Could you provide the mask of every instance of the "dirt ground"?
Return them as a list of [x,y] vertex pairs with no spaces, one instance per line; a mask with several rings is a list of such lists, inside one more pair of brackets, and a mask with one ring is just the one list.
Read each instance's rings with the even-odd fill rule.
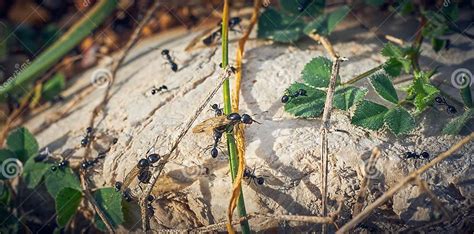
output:
[[[252,115],[261,125],[256,124],[246,127],[246,165],[265,178],[264,186],[244,182],[243,189],[248,213],[319,215],[321,211],[320,144],[320,119],[297,119],[284,111],[280,98],[290,84],[301,79],[300,73],[304,65],[316,56],[327,56],[323,48],[308,39],[289,45],[253,39],[247,43],[244,62],[240,112]],[[151,147],[159,154],[165,154],[178,133],[177,129],[191,116],[210,90],[215,87],[221,56],[220,48],[203,48],[185,52],[186,44],[200,32],[190,33],[184,30],[175,30],[143,41],[132,51],[119,71],[106,112],[99,116],[96,131],[104,136],[95,149],[106,148],[105,140],[116,137],[118,142],[91,178],[97,187],[112,186],[117,181],[121,181]],[[418,117],[416,130],[406,137],[396,138],[389,133],[366,131],[350,124],[350,112],[334,111],[329,138],[330,166],[329,180],[330,212],[336,209],[336,199],[344,199],[344,208],[338,223],[342,224],[350,219],[350,212],[362,178],[366,173],[373,180],[369,188],[369,203],[410,172],[425,164],[427,160],[404,159],[406,151],[429,152],[432,158],[447,149],[462,137],[440,136],[440,130],[453,117],[441,109],[434,107]],[[212,142],[212,135],[189,133],[180,144],[178,158],[165,167],[165,177],[158,182],[152,193],[161,199],[154,203],[155,215],[151,224],[153,229],[197,227],[224,221],[231,190],[229,167],[224,144],[217,160],[212,158],[206,149]],[[106,58],[101,65],[78,75],[63,94],[66,100],[33,116],[25,126],[36,135],[41,147],[47,146],[56,153],[79,145],[88,123],[92,109],[99,103],[105,90],[104,86],[90,81],[94,73],[108,67]],[[350,59],[341,65],[340,78],[347,80],[384,62],[380,52],[385,40],[380,36],[360,26],[360,22],[382,29],[381,34],[391,34],[409,40],[414,31],[415,19],[395,15],[382,23],[383,15],[369,14],[372,18],[351,14],[330,38],[339,54]],[[473,162],[474,143],[470,143],[454,156],[421,175],[433,192],[451,213],[454,221],[450,225],[432,226],[432,231],[451,231],[464,227],[473,227],[474,171]],[[403,189],[358,227],[357,231],[406,231],[429,224],[439,219],[442,213],[414,183]],[[474,53],[471,41],[458,35],[450,35],[452,47],[436,54],[428,44],[423,44],[422,68],[440,67],[434,82],[451,95],[458,97],[457,91],[450,84],[451,74],[456,68],[474,68]],[[265,222],[254,218],[250,223],[253,230],[307,231],[320,229],[319,225],[284,222]],[[85,89],[92,85],[95,90],[76,105],[68,115],[45,128],[43,124],[64,108]],[[141,227],[139,211],[135,203],[126,206],[126,228],[134,230]],[[371,150],[377,146],[383,152],[376,164],[377,170],[366,171],[365,166]],[[163,48],[169,49],[179,65],[179,72],[173,73],[160,54]],[[231,63],[235,57],[236,41],[241,34],[231,33]],[[165,84],[170,90],[152,96],[151,89]],[[73,155],[72,165],[78,165],[84,152],[80,150]],[[213,112],[202,113],[198,121],[213,117]],[[221,103],[222,96],[220,91],[210,103]],[[370,87],[365,80],[356,85]],[[137,196],[142,191],[133,183]]]

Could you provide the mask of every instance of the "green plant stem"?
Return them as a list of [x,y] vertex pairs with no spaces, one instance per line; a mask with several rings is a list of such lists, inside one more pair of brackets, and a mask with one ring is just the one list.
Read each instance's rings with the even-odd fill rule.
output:
[[342,85],[347,85],[356,83],[358,81],[370,76],[371,75],[381,69],[382,69],[384,64],[382,64],[375,67],[373,68],[361,74],[360,74],[353,78],[347,81],[342,83]]
[[[233,133],[227,131],[226,135],[229,154],[230,169],[231,173],[232,182],[234,182],[236,176],[238,171],[238,158],[237,149]],[[223,68],[227,67],[228,63],[228,17],[229,1],[225,0],[224,11],[228,11],[223,13],[222,32],[222,66]],[[224,109],[224,113],[227,115],[231,113],[230,83],[228,79],[226,79],[223,84]],[[241,189],[237,205],[238,212],[240,217],[247,217],[244,198],[243,193]],[[241,229],[242,233],[250,233],[250,229],[248,221],[246,219],[241,222]]]
[[118,0],[103,0],[98,2],[93,8],[76,23],[58,40],[44,51],[37,57],[34,60],[31,65],[27,66],[23,71],[19,73],[17,77],[8,82],[6,82],[4,87],[0,89],[0,100],[4,100],[6,98],[6,94],[19,91],[21,87],[25,88],[35,80],[39,78],[41,74],[47,71],[67,53],[77,45],[106,19],[115,8],[117,4]]

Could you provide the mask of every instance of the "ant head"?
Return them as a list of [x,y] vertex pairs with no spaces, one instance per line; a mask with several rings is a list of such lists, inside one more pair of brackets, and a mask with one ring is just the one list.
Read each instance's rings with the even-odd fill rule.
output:
[[218,109],[218,107],[219,109],[218,104],[212,104],[211,107],[213,109]]
[[447,112],[450,114],[456,114],[457,112],[456,108],[453,106],[449,105],[447,108]]
[[146,159],[140,159],[137,165],[138,168],[145,168],[149,166],[150,163],[151,162]]
[[227,118],[228,120],[235,121],[240,121],[241,119],[241,118],[240,114],[236,113],[232,113],[228,115]]
[[260,124],[260,123],[254,120],[247,114],[243,114],[241,119],[243,123],[248,124],[253,124],[251,123],[255,122],[259,124]]
[[92,133],[93,129],[92,127],[88,127],[87,126],[86,131],[88,134]]
[[241,18],[239,17],[233,17],[229,20],[229,24],[232,25],[236,25],[240,23],[241,22]]
[[151,202],[156,198],[152,195],[148,195],[147,198],[148,201]]
[[428,155],[430,154],[426,152],[422,152],[421,155],[421,157],[425,158],[423,159],[428,159],[430,155]]
[[167,49],[163,49],[161,53],[162,55],[166,55],[169,54],[169,50]]
[[156,153],[148,155],[147,160],[148,161],[151,163],[155,163],[159,161],[161,157],[157,154]]
[[116,181],[114,185],[116,191],[120,191],[122,186],[122,183],[120,181]]

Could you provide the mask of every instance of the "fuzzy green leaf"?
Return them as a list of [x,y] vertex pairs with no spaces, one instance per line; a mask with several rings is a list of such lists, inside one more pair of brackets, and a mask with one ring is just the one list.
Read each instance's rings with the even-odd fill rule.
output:
[[393,58],[390,58],[384,63],[383,68],[386,73],[392,77],[396,77],[400,75],[401,74],[401,70],[403,66],[397,59]]
[[350,9],[348,6],[344,6],[328,14],[319,16],[319,17],[309,23],[304,29],[304,33],[308,35],[318,33],[316,34],[327,36],[331,34],[331,33],[335,28],[337,24],[343,20],[350,11]]
[[373,130],[378,130],[383,126],[384,122],[384,117],[388,110],[385,106],[369,101],[365,100],[357,105],[357,109],[352,117],[351,122],[352,124]]
[[399,99],[398,98],[396,91],[391,81],[386,75],[382,74],[375,74],[370,78],[370,82],[371,84],[375,90],[379,95],[380,96],[386,100],[391,102],[397,104]]
[[[474,106],[473,99],[472,101],[471,85],[466,85],[466,86],[461,88],[460,90],[460,94],[463,101],[466,107],[471,108],[473,108]],[[470,82],[469,80],[468,82]]]
[[81,191],[71,188],[62,188],[57,194],[55,199],[56,207],[56,212],[57,216],[56,219],[57,223],[60,227],[64,227],[69,221],[77,211],[77,209],[81,201],[82,197]]
[[308,96],[303,96],[292,98],[284,105],[286,111],[300,117],[316,117],[321,115],[323,110],[326,97],[326,93],[322,91],[301,83],[294,83],[288,88],[288,92],[292,94],[297,92],[297,90],[302,89],[306,90]]
[[443,134],[454,135],[455,135],[459,134],[465,125],[472,119],[474,119],[474,109],[467,109],[462,115],[452,120],[446,125],[442,131]]
[[25,164],[23,171],[23,175],[22,177],[26,184],[28,188],[32,189],[36,187],[39,183],[43,177],[44,174],[50,169],[51,165],[46,163],[40,162],[35,162],[34,157],[30,157]]
[[403,135],[409,133],[415,126],[415,121],[414,119],[408,111],[401,107],[396,107],[392,109],[391,109],[385,114],[384,119],[384,120],[391,132],[395,134],[397,136]]
[[47,190],[51,195],[52,197],[56,197],[59,191],[66,187],[75,189],[81,191],[82,191],[79,180],[72,170],[71,168],[67,167],[63,169],[58,169],[54,171],[49,170],[48,173],[45,173],[45,183]]
[[285,15],[279,12],[272,8],[269,8],[264,11],[259,18],[258,27],[257,38],[265,38],[275,40],[273,41],[288,43],[298,41],[303,35],[304,22],[300,19],[296,19],[292,17]]
[[408,90],[408,96],[414,99],[414,104],[418,113],[419,113],[425,110],[428,106],[432,104],[436,96],[438,96],[438,95],[440,91],[435,87],[430,84],[422,77],[416,78],[416,76],[412,84]]
[[364,99],[364,98],[367,93],[367,89],[363,88],[357,88],[353,86],[349,86],[345,87],[340,87],[336,88],[336,91],[335,91],[333,104],[335,108],[342,110],[347,110]]
[[35,155],[38,151],[38,144],[34,136],[25,128],[21,127],[14,130],[8,135],[7,140],[7,145],[8,149],[12,150],[22,162],[27,162],[28,158]]
[[41,96],[46,100],[51,100],[58,95],[64,89],[65,85],[65,75],[62,73],[57,73],[49,80],[43,85],[42,94]]
[[[313,58],[310,62],[306,64],[302,72],[302,77],[306,84],[311,86],[320,88],[324,88],[328,87],[331,74],[332,66],[332,61],[324,57],[320,56],[319,57]],[[341,79],[338,75],[338,81]]]
[[[113,227],[115,228],[119,225],[124,222],[124,217],[122,209],[122,200],[121,193],[116,192],[114,188],[102,188],[94,192],[93,196],[97,203],[100,209],[103,211]],[[107,231],[106,227],[102,220],[96,215],[95,219],[96,221],[95,223],[97,228],[102,231]]]
[[[402,48],[397,46],[392,43],[388,42],[389,43],[386,43],[381,53],[384,56],[397,61],[401,64],[405,72],[407,73],[410,71],[411,65],[411,61],[409,58],[408,53],[411,52],[410,49]],[[391,61],[392,64],[395,61]]]
[[[323,12],[325,5],[325,0],[279,0],[280,5],[284,11],[285,11],[291,14],[307,16],[311,16],[315,17]],[[301,6],[305,4],[307,1],[308,5],[301,11],[299,10]]]

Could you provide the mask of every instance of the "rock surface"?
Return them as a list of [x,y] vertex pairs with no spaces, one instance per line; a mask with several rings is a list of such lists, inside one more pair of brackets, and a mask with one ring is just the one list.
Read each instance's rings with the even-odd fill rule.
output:
[[[320,146],[320,119],[297,119],[284,111],[280,98],[290,84],[301,79],[300,73],[304,65],[314,57],[325,55],[323,48],[306,39],[291,46],[250,39],[246,47],[241,98],[241,112],[251,114],[261,125],[255,124],[246,128],[246,165],[265,177],[265,185],[260,186],[251,182],[243,184],[247,213],[319,215],[321,210]],[[96,148],[105,148],[112,137],[118,137],[118,141],[92,178],[96,187],[113,186],[115,181],[123,181],[127,174],[150,149],[164,155],[178,134],[177,129],[191,116],[210,90],[215,87],[222,50],[213,48],[196,49],[189,53],[184,51],[186,44],[197,34],[179,30],[144,40],[129,55],[124,66],[119,71],[106,112],[97,117],[97,133],[103,136]],[[365,164],[372,148],[378,146],[383,153],[376,164],[377,170],[368,172],[372,182],[368,192],[370,203],[406,175],[428,162],[424,160],[408,160],[403,157],[405,151],[428,151],[432,158],[447,149],[462,137],[440,136],[440,130],[452,116],[433,107],[417,119],[417,128],[412,134],[398,139],[388,133],[366,131],[350,124],[350,112],[333,111],[332,129],[329,135],[330,169],[329,178],[330,212],[336,209],[336,198],[343,197],[344,207],[339,224],[348,221],[361,180],[366,173]],[[224,221],[231,191],[230,173],[224,143],[217,159],[212,159],[206,149],[212,142],[212,135],[188,133],[180,144],[178,156],[165,167],[165,176],[158,182],[153,194],[161,198],[154,205],[156,214],[152,220],[153,229],[197,227]],[[95,90],[78,103],[68,115],[46,128],[40,126],[89,86],[94,72],[107,66],[102,65],[78,75],[63,94],[67,100],[37,114],[26,123],[26,127],[36,133],[41,147],[48,146],[57,153],[79,146],[92,110],[102,98],[104,90],[100,85],[92,84]],[[431,169],[421,176],[455,218],[460,215],[471,217],[474,192],[473,143],[469,143],[454,156]],[[357,230],[401,231],[424,225],[439,219],[441,213],[415,183],[407,186],[394,196],[391,201],[375,211]],[[383,42],[366,29],[360,28],[355,15],[330,37],[337,51],[350,60],[342,64],[340,75],[344,81],[379,64],[385,60],[379,53]],[[424,56],[422,62],[422,67],[431,68],[441,64],[440,73],[435,80],[449,82],[451,72],[458,67],[473,67],[473,48],[464,53],[464,43],[471,43],[458,35],[452,35],[452,49],[435,54],[427,43],[423,45]],[[252,230],[290,230],[317,230],[319,226],[291,223],[264,222],[251,219]],[[127,210],[127,222],[124,226],[133,230],[140,227],[138,210],[131,203]],[[160,54],[163,48],[169,49],[180,67],[178,72],[173,73]],[[78,165],[84,152],[78,149],[72,157],[73,165]],[[165,84],[169,90],[152,96],[151,89]],[[198,122],[214,116],[209,110],[199,117]],[[220,91],[210,103],[223,103]],[[230,45],[231,62],[235,55],[236,41]],[[392,33],[401,25],[387,23]],[[134,182],[136,196],[142,192]],[[365,80],[357,86],[369,87]],[[456,91],[452,88],[445,91],[456,95]],[[231,33],[232,39],[237,39],[239,35]],[[458,218],[460,224],[468,218]]]

